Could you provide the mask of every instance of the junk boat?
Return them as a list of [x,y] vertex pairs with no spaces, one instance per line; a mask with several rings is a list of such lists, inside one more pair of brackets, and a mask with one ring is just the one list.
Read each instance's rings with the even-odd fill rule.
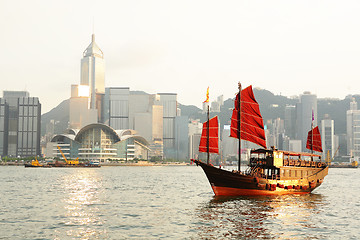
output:
[[[312,153],[283,151],[277,150],[274,146],[267,150],[263,121],[258,104],[255,99],[251,86],[242,90],[239,82],[239,92],[235,99],[235,107],[232,115],[230,136],[239,139],[238,170],[230,171],[216,167],[209,163],[209,152],[218,153],[217,127],[218,123],[210,119],[208,113],[208,121],[203,124],[202,136],[200,142],[199,151],[208,153],[208,157],[207,164],[199,160],[190,159],[203,169],[216,196],[245,196],[268,195],[301,194],[306,194],[311,192],[322,184],[325,177],[328,173],[328,167],[326,163],[321,161],[321,155],[314,154],[313,151],[317,151],[322,152],[321,145],[321,137],[318,127],[313,128],[313,120],[310,132],[308,132],[307,147]],[[241,139],[249,141],[261,146],[262,148],[251,150],[249,167],[245,172],[240,171],[241,161]]]

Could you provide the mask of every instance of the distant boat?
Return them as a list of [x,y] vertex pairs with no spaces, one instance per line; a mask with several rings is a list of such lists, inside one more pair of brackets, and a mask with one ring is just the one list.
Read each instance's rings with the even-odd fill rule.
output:
[[[340,162],[334,163],[334,157],[331,158],[330,156],[330,152],[328,149],[327,155],[327,159],[326,157],[327,164],[329,167],[330,168],[358,168],[359,166],[358,161],[353,158],[355,157],[349,157],[349,162]],[[338,147],[334,154],[334,156],[335,156],[340,147]],[[351,153],[352,155],[352,152]]]
[[51,167],[50,165],[46,164],[40,164],[36,157],[35,156],[35,160],[32,160],[31,163],[26,163],[23,165],[27,168],[31,167],[34,168],[39,167],[43,167],[47,168]]
[[[216,167],[210,164],[198,160],[190,159],[195,163],[201,166],[205,173],[216,196],[278,195],[287,194],[304,194],[309,193],[321,185],[325,177],[328,173],[328,167],[325,162],[321,162],[321,156],[313,153],[306,153],[285,151],[277,150],[274,146],[267,150],[263,121],[258,104],[255,99],[251,86],[242,90],[239,82],[239,92],[236,97],[235,104],[231,120],[231,129],[230,136],[239,139],[238,171],[230,171]],[[263,148],[250,150],[250,162],[249,167],[245,172],[240,171],[241,159],[241,143],[240,139],[246,140],[257,144]],[[321,146],[321,138],[318,129],[311,127],[308,137],[307,147],[313,151],[322,151]],[[211,149],[210,141],[207,139],[207,151]],[[208,138],[212,135],[207,134]]]
[[97,168],[101,167],[97,161],[95,162],[90,162],[86,163],[82,162],[79,161],[79,158],[77,158],[74,160],[68,160],[61,149],[60,146],[57,146],[61,154],[64,159],[65,162],[56,161],[55,163],[49,164],[50,166],[55,167],[90,167]]

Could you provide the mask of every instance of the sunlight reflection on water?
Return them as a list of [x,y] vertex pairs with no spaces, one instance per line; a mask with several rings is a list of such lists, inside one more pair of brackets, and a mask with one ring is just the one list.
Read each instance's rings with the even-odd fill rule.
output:
[[288,196],[262,197],[215,198],[202,168],[190,166],[184,167],[106,167],[98,169],[29,169],[18,167],[0,167],[1,196],[0,201],[0,239],[172,239],[322,239],[359,239],[360,209],[360,197],[357,185],[360,179],[359,170],[339,169],[331,169],[323,184],[313,194]]
[[250,239],[269,238],[299,239],[303,238],[302,234],[306,231],[312,238],[321,238],[325,236],[319,235],[316,230],[319,226],[310,224],[309,219],[313,214],[318,214],[323,200],[321,195],[315,194],[310,195],[265,197],[239,197],[237,198],[215,197],[204,206],[197,210],[197,215],[202,223],[197,229],[199,238],[219,238],[220,236],[224,238],[243,238]]
[[81,170],[72,172],[69,174],[62,177],[60,183],[64,190],[64,196],[65,210],[64,223],[66,226],[77,227],[65,232],[68,237],[72,236],[81,237],[86,239],[92,236],[98,235],[103,233],[103,230],[99,229],[98,227],[103,225],[104,220],[98,215],[101,215],[100,210],[96,204],[100,204],[103,202],[100,198],[100,191],[102,191],[102,179],[96,171],[91,171],[94,169],[81,169]]

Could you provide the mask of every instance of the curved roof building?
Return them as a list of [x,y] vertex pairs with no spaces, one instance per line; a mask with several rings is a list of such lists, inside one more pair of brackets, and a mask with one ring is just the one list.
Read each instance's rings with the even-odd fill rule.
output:
[[[51,141],[56,145],[60,146],[66,157],[73,158],[79,157],[79,159],[86,160],[98,160],[103,163],[107,160],[131,160],[135,158],[143,159],[147,159],[149,147],[148,149],[149,144],[146,139],[136,134],[134,130],[129,129],[125,130],[115,130],[107,125],[99,123],[92,123],[78,130],[76,129],[67,129],[65,133],[54,136]],[[53,146],[54,155],[60,157],[60,154],[57,149],[57,146]]]

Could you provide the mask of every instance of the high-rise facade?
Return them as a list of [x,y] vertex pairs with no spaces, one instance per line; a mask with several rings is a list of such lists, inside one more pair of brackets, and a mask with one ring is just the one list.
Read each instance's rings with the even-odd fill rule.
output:
[[103,116],[105,116],[103,102],[104,104],[105,86],[105,69],[104,54],[95,42],[95,36],[93,33],[91,43],[85,50],[83,53],[83,57],[81,60],[81,66],[80,85],[71,85],[71,91],[69,119],[69,127],[78,129],[83,127],[88,124],[93,123],[104,122]]
[[188,160],[189,158],[189,120],[188,116],[177,116],[175,119],[175,136],[176,142],[175,140],[176,155],[176,159],[181,160]]
[[305,151],[306,147],[306,143],[308,131],[310,131],[312,126],[317,126],[317,96],[308,92],[304,92],[300,97],[300,101],[296,106],[296,124],[297,128],[296,135],[296,139],[301,140],[302,142],[302,151]]
[[329,119],[325,119],[321,121],[321,137],[323,153],[323,158],[325,159],[327,155],[327,154],[329,151],[330,157],[333,157],[335,153],[336,150],[334,130],[334,120]]
[[346,114],[347,128],[347,150],[349,155],[354,158],[358,160],[360,159],[360,110],[357,110],[357,104],[355,100],[353,98],[353,100],[350,104],[350,110],[348,110]]
[[92,34],[92,40],[90,44],[83,53],[83,57],[81,61],[81,76],[80,85],[85,85],[90,87],[90,109],[98,109],[100,117],[101,111],[101,103],[103,96],[105,93],[105,68],[104,55],[102,51],[98,46],[95,41],[95,36],[96,35]]
[[285,108],[285,119],[284,123],[285,131],[286,136],[287,136],[291,139],[295,139],[295,135],[296,129],[295,124],[296,120],[296,107],[293,105],[286,105]]
[[175,137],[175,119],[177,115],[177,94],[175,93],[159,93],[160,97],[160,103],[163,107],[163,134],[164,150],[164,154],[166,158],[176,158]]
[[105,115],[104,117],[104,122],[110,126],[115,129],[129,129],[129,103],[130,91],[128,87],[113,87],[105,89],[104,107],[104,111]]
[[[28,92],[24,91],[3,91],[3,98],[0,102],[0,112],[1,110],[0,119],[0,134],[2,137],[0,145],[2,145],[2,155],[12,156],[15,157],[19,156],[23,157],[40,155],[40,139],[41,109],[41,105],[37,97],[30,97]],[[4,121],[4,124],[1,122]]]
[[5,100],[5,99],[0,98],[0,156],[6,156],[7,154],[7,148],[8,144],[7,140],[8,132],[8,121],[9,113],[8,115],[9,108],[8,104]]

